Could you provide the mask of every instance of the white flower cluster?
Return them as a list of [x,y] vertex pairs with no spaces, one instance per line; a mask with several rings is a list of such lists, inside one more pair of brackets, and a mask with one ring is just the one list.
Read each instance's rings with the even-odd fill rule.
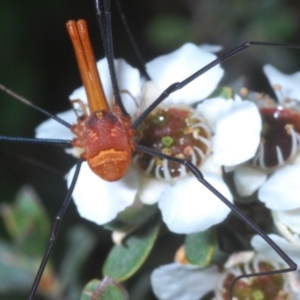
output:
[[[298,87],[300,72],[290,75],[283,74],[270,65],[265,65],[264,71],[278,99],[278,103],[265,101],[267,97],[262,97],[262,101],[255,101],[258,107],[276,107],[279,111],[274,113],[275,121],[281,117],[280,112],[284,111],[285,123],[291,122],[292,128],[296,128],[295,132],[289,133],[291,142],[286,144],[290,151],[286,159],[279,159],[280,155],[279,146],[275,144],[277,148],[277,165],[269,168],[262,161],[268,158],[269,153],[264,153],[257,165],[254,159],[234,167],[234,180],[237,190],[241,196],[249,196],[256,192],[259,200],[265,203],[272,212],[274,223],[282,237],[277,234],[270,234],[269,236],[299,267],[300,263],[300,190],[299,180],[300,176],[299,149],[300,143],[297,130],[297,122],[300,112],[298,101],[300,100]],[[227,299],[228,295],[224,297],[224,281],[229,273],[235,276],[243,275],[239,269],[249,270],[245,273],[261,272],[258,268],[248,268],[249,261],[255,266],[259,265],[258,261],[266,263],[276,269],[281,269],[285,267],[278,255],[260,236],[256,235],[251,239],[251,244],[255,252],[234,254],[229,259],[222,272],[215,265],[207,268],[201,268],[187,264],[174,263],[169,265],[162,266],[154,271],[151,278],[154,291],[158,298],[163,300],[176,299],[189,300],[198,299],[210,292],[215,291],[215,299]],[[300,280],[298,271],[281,275],[283,281],[282,288],[277,295],[283,299],[300,299]],[[245,284],[250,285],[254,282],[243,278]],[[263,295],[257,295],[258,299],[268,299]],[[257,152],[266,141],[262,140]],[[290,115],[292,111],[293,118],[289,119]],[[206,284],[198,284],[204,280]],[[172,286],[166,290],[165,286]]]
[[[257,191],[257,198],[264,203],[272,212],[274,222],[278,230],[285,239],[273,234],[272,238],[299,266],[300,260],[300,186],[299,182],[300,174],[300,115],[300,91],[299,86],[300,72],[288,75],[282,73],[270,65],[265,65],[264,70],[265,74],[277,97],[278,103],[269,103],[269,107],[277,107],[278,113],[274,113],[275,122],[279,121],[283,118],[285,127],[289,129],[287,133],[289,140],[286,140],[284,145],[288,150],[289,154],[285,160],[281,160],[277,158],[277,166],[270,168],[255,167],[250,163],[240,165],[235,168],[234,173],[235,182],[237,189],[242,196],[248,196]],[[276,144],[277,150],[280,146]],[[277,140],[279,145],[281,140]]]
[[[140,173],[133,166],[121,180],[112,183],[104,181],[96,176],[84,162],[73,194],[73,198],[81,216],[100,225],[104,224],[112,220],[125,208],[133,203],[137,197],[141,202],[148,204],[158,203],[162,212],[163,218],[170,230],[177,233],[190,233],[204,230],[222,221],[229,214],[229,209],[216,197],[205,188],[190,174],[184,179],[173,182],[162,182]],[[231,99],[215,98],[197,104],[196,111],[204,116],[213,133],[212,152],[200,168],[208,181],[226,197],[232,201],[231,195],[221,176],[221,166],[233,166],[248,160],[254,155],[259,141],[259,135],[261,128],[260,116],[255,105],[248,101],[242,101],[238,98]],[[180,81],[192,74],[216,58],[213,53],[192,44],[186,44],[174,52],[157,58],[146,64],[147,71],[154,82],[150,84],[140,77],[138,70],[132,67],[121,59],[115,61],[120,89],[129,91],[136,101],[139,107],[128,94],[121,94],[127,110],[132,118],[156,99],[161,92],[172,83]],[[164,101],[164,105],[178,105],[182,104],[190,106],[204,99],[214,91],[224,72],[220,66],[216,66],[181,90],[173,94]],[[36,138],[60,138],[70,139],[74,137],[70,131],[53,120],[47,120],[36,129]],[[111,105],[113,98],[111,85],[106,61],[103,59],[97,64],[107,98]],[[73,111],[68,111],[57,115],[71,124],[76,122],[76,117]],[[78,89],[71,95],[70,99],[80,99],[87,103],[84,87]],[[69,185],[74,173],[74,167],[67,176]]]

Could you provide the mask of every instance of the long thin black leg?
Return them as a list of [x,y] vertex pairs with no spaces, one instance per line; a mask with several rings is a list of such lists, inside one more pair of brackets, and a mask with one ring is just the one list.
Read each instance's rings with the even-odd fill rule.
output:
[[112,84],[115,97],[115,101],[122,111],[123,115],[127,116],[129,115],[124,106],[121,99],[114,63],[113,41],[112,37],[111,20],[110,4],[110,0],[96,0],[95,2],[96,16],[98,23],[101,35],[102,42],[104,46],[105,53],[108,63]]
[[50,233],[50,238],[48,246],[43,258],[36,276],[32,286],[31,289],[30,293],[27,299],[32,300],[34,297],[40,281],[49,258],[52,251],[56,242],[59,230],[60,224],[68,207],[70,203],[72,194],[76,184],[79,174],[81,166],[83,161],[80,158],[77,163],[75,172],[72,180],[71,185],[66,195],[62,205],[59,211],[54,220]]
[[16,137],[4,136],[0,135],[0,141],[19,142],[25,143],[42,144],[51,144],[63,146],[71,146],[72,141],[71,140],[53,139],[48,139],[32,138]]
[[203,175],[199,169],[188,160],[178,158],[170,156],[141,145],[137,145],[135,149],[141,151],[150,155],[176,162],[179,164],[186,166],[197,179],[201,183],[209,190],[215,195],[226,205],[232,210],[248,225],[265,240],[284,261],[288,264],[289,268],[279,270],[275,270],[266,272],[256,273],[241,275],[235,278],[231,284],[230,291],[230,299],[232,299],[233,286],[239,279],[258,276],[279,274],[280,273],[284,273],[294,271],[297,269],[297,265],[277,244],[260,228],[249,218],[239,209],[225,197],[208,182],[205,179]]
[[184,80],[180,82],[174,83],[164,90],[160,96],[133,122],[132,129],[136,129],[141,122],[150,114],[155,107],[156,107],[171,94],[184,87],[197,78],[215,66],[234,56],[243,51],[251,46],[269,46],[285,48],[289,48],[300,49],[300,45],[290,44],[272,43],[252,41],[247,41],[249,42],[245,42],[239,46],[232,49],[210,63],[193,74]]
[[1,84],[0,85],[0,90],[4,91],[7,94],[18,100],[23,103],[32,108],[42,113],[48,117],[53,119],[55,120],[64,126],[68,128],[72,127],[70,126],[72,125],[57,116],[37,106],[27,99],[20,95],[9,89],[5,86]]
[[128,23],[125,15],[123,12],[120,1],[119,0],[115,0],[119,13],[121,19],[125,29],[131,45],[136,56],[138,60],[139,64],[139,68],[142,74],[146,79],[147,80],[151,80],[151,79],[145,68],[145,63],[143,58],[141,52],[140,52],[135,39],[132,33]]

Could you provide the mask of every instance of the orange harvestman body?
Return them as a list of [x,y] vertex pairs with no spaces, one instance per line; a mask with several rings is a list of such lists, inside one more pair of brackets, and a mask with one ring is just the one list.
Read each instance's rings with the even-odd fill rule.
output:
[[85,20],[79,20],[77,23],[71,20],[66,25],[73,44],[80,72],[87,96],[90,114],[88,114],[86,108],[81,100],[74,100],[72,104],[78,102],[83,112],[83,116],[78,118],[78,123],[71,127],[71,131],[77,136],[72,142],[72,146],[83,148],[82,158],[87,161],[92,171],[106,181],[116,181],[123,177],[130,165],[134,144],[131,139],[135,131],[131,127],[131,121],[129,116],[124,116],[117,105],[114,105],[110,111],[101,83],[88,34],[87,26]]

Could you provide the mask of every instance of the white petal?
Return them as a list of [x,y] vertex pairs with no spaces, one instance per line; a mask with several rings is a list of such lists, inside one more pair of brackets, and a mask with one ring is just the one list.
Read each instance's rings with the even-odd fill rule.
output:
[[228,112],[233,104],[233,100],[229,99],[225,99],[221,97],[215,97],[217,98],[212,98],[204,101],[198,104],[196,108],[196,111],[202,114],[205,118],[214,133],[216,129],[216,125],[220,117],[223,114]]
[[206,44],[202,44],[198,47],[205,51],[209,52],[214,53],[220,52],[223,48],[224,47],[220,45]]
[[217,267],[213,266],[205,269],[189,265],[184,265],[176,263],[162,266],[154,270],[151,276],[151,282],[153,291],[159,300],[197,300],[209,292],[215,289],[220,279],[221,275],[218,271]]
[[219,116],[219,118],[216,124],[215,133],[213,137],[213,150],[214,160],[216,164],[230,166],[239,164],[248,160],[254,156],[260,141],[261,123],[261,118],[257,107],[248,100],[240,102],[232,101],[232,104],[229,110],[223,112]]
[[234,171],[234,175],[233,177],[234,181],[237,191],[240,196],[249,196],[251,195],[266,181],[267,177],[266,173],[262,170],[258,168],[256,168],[248,164],[243,164],[238,166],[237,166]]
[[[270,234],[269,237],[293,260],[294,260],[297,265],[300,266],[300,245],[293,245],[287,241],[283,238],[275,234]],[[268,245],[266,241],[262,239],[259,235],[255,235],[251,240],[251,244],[255,251],[264,255],[279,262],[283,262],[283,259]]]
[[[138,184],[138,179],[137,172],[133,169],[129,169],[124,177],[118,181],[114,182],[108,182],[103,180],[93,173],[85,161],[82,165],[77,183],[73,193],[73,198],[79,213],[82,217],[87,219],[100,225],[104,224],[114,219],[118,213],[124,210],[125,208],[133,203],[136,195]],[[75,168],[74,166],[67,175],[67,182],[69,188],[74,174]]]
[[117,76],[119,86],[120,90],[127,91],[134,97],[134,99],[126,92],[121,92],[122,101],[128,113],[133,116],[136,111],[139,104],[142,86],[142,83],[139,71],[128,64],[125,60],[121,59],[115,60],[115,65]]
[[[115,65],[117,77],[120,90],[125,90],[131,93],[135,100],[125,93],[121,93],[121,96],[126,109],[131,116],[133,116],[137,108],[135,101],[136,100],[138,105],[141,89],[142,84],[139,72],[136,68],[131,67],[125,60],[121,59],[115,59]],[[106,59],[102,59],[97,62],[97,66],[101,79],[105,94],[108,102],[111,107],[113,100],[113,93],[111,81],[108,66]],[[79,99],[87,104],[87,99],[85,91],[83,87],[75,90],[70,96],[70,100],[75,99]]]
[[155,82],[151,81],[148,81],[143,85],[141,99],[139,107],[140,112],[142,112],[150,106],[153,102],[155,100],[158,98],[162,91],[160,90]]
[[[70,129],[64,126],[55,120],[54,119],[50,119],[46,121],[45,121],[38,126],[35,130],[36,133],[35,136],[37,138],[62,139],[67,139],[71,140],[74,136],[70,130]],[[71,124],[76,124],[77,120],[75,113],[73,110],[70,110],[57,114],[58,117]]]
[[281,72],[277,70],[277,69],[270,65],[265,65],[263,68],[264,72],[268,79],[272,88],[275,84],[279,84],[282,88],[281,91],[274,91],[277,95],[278,100],[282,100],[282,95],[286,98],[288,97],[292,99],[296,99],[299,100],[300,90],[299,81],[300,83],[300,72],[298,72],[288,75]]
[[243,264],[247,263],[251,261],[255,255],[255,252],[253,251],[242,251],[235,253],[231,254],[227,260],[224,265],[224,268],[229,269],[237,265],[242,263]]
[[295,209],[300,207],[300,186],[299,182],[300,174],[300,164],[295,165],[291,165],[285,166],[274,173],[260,188],[258,194],[258,199],[265,203],[267,207],[273,210],[288,210]]
[[290,272],[286,274],[286,275],[288,279],[287,280],[291,286],[292,291],[294,292],[293,297],[289,298],[292,300],[300,300],[300,276],[299,272]]
[[281,222],[290,229],[294,232],[300,235],[300,208],[297,209],[284,211],[276,211],[276,215],[279,222]]
[[233,172],[235,170],[237,166],[224,166],[224,172],[227,173]]
[[138,194],[141,202],[148,205],[151,205],[157,202],[162,191],[170,185],[169,183],[163,181],[159,181],[153,178],[145,176],[140,176],[139,179],[139,190]]
[[[185,79],[215,59],[216,59],[216,55],[206,51],[195,45],[188,43],[172,53],[165,55],[159,57],[146,64],[146,68],[151,78],[158,86],[162,91],[172,84],[181,81]],[[194,102],[205,98],[214,90],[222,77],[224,72],[220,65],[218,65],[199,77],[187,86],[171,95],[170,99],[166,100],[169,103],[183,103],[190,104]]]
[[221,176],[222,176],[222,169],[220,165],[216,165],[213,160],[213,156],[211,155],[207,157],[201,165],[201,172],[204,173],[211,174],[215,174]]
[[296,165],[296,164],[300,164],[300,153],[298,150],[298,152],[295,156],[292,161],[292,163]]
[[283,221],[282,223],[278,216],[279,211],[275,211],[273,210],[271,211],[274,223],[274,224],[276,227],[276,228],[281,235],[282,236],[288,241],[293,244],[299,244],[300,240],[300,238],[298,234],[297,233],[295,234]]
[[86,89],[82,86],[74,90],[72,94],[69,96],[69,100],[78,100],[78,99],[82,101],[87,107],[88,102],[87,101],[87,96],[85,90]]
[[[187,234],[195,232],[203,231],[212,226],[219,223],[224,220],[230,211],[230,209],[218,198],[193,177],[189,177],[184,179],[179,180],[173,185],[165,189],[160,196],[159,201],[159,208],[161,209],[164,222],[165,222],[170,230],[176,233],[185,233]],[[205,176],[206,180],[229,200],[232,201],[232,196],[228,188],[220,176],[213,174],[206,174]]]

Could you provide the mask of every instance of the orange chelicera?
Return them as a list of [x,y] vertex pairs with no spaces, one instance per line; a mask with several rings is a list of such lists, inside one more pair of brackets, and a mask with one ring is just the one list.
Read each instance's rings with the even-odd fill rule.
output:
[[106,181],[115,181],[123,177],[127,170],[131,162],[132,152],[134,145],[132,139],[134,131],[131,127],[131,120],[129,116],[124,116],[119,106],[115,105],[110,109],[99,77],[93,52],[89,38],[86,22],[82,19],[77,22],[70,20],[66,25],[73,44],[81,76],[84,87],[87,95],[90,114],[87,111],[84,104],[81,100],[72,100],[73,104],[78,103],[83,111],[83,116],[78,118],[78,124],[71,126],[71,130],[76,136],[72,142],[72,146],[83,148],[82,158],[87,161],[92,171]]

